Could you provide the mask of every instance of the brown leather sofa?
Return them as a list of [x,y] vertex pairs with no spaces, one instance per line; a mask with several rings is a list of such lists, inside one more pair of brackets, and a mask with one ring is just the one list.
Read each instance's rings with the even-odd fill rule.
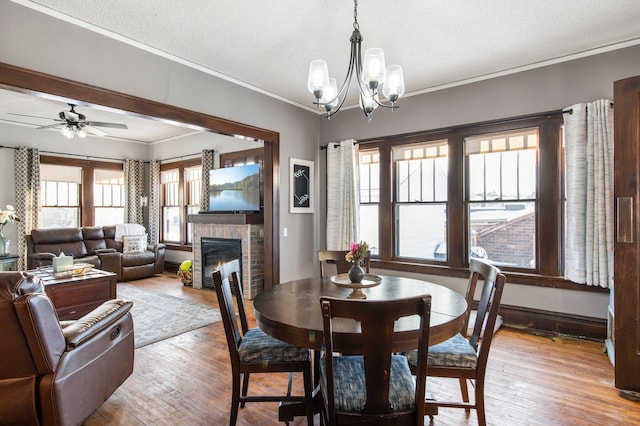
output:
[[27,251],[27,265],[28,269],[51,265],[53,257],[58,256],[62,252],[73,257],[75,261],[90,263],[100,269],[116,273],[118,281],[126,281],[149,277],[163,272],[164,268],[165,248],[164,244],[148,245],[146,251],[123,253],[123,243],[115,240],[115,226],[98,227],[33,229],[30,235],[26,235]]
[[37,278],[24,272],[0,272],[0,412],[0,424],[74,426],[80,424],[107,399],[132,374],[134,363],[134,341],[133,322],[130,311],[133,302],[122,299],[111,299],[78,320],[59,322],[54,306],[45,293],[42,282]]

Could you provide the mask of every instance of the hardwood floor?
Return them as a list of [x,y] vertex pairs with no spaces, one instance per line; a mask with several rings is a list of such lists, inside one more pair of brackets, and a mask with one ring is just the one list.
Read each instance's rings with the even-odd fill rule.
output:
[[[614,373],[601,343],[564,337],[551,338],[526,334],[517,330],[502,328],[495,336],[487,370],[486,399],[487,421],[489,425],[640,425],[640,404],[620,398],[613,384]],[[229,360],[223,326],[220,322],[136,350],[135,369],[131,377],[85,422],[85,426],[110,425],[228,425],[231,380]],[[183,287],[177,276],[167,274],[131,283],[217,307],[215,292]],[[277,420],[277,403],[249,403],[239,411],[238,425],[281,425]],[[434,419],[432,425],[477,425],[475,411],[468,418],[462,409],[442,409]],[[256,375],[252,380],[250,390],[264,392],[285,390],[287,375],[262,377]],[[427,389],[442,398],[456,398],[460,395],[457,381],[429,378]],[[294,383],[294,392],[302,393],[301,378],[297,377]],[[300,418],[291,424],[298,425],[307,424],[304,418]],[[253,323],[253,313],[248,308],[248,313]]]

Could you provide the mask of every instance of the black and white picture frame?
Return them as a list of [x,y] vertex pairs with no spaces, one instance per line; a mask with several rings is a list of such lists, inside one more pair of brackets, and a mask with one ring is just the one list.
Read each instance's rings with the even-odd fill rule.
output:
[[290,213],[314,213],[314,195],[313,190],[314,168],[314,162],[300,159],[290,158]]

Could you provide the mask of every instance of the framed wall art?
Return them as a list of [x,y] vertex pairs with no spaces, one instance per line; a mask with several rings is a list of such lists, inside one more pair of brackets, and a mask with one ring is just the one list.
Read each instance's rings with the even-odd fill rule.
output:
[[313,190],[314,168],[314,162],[300,159],[290,158],[290,213],[314,213],[314,195]]

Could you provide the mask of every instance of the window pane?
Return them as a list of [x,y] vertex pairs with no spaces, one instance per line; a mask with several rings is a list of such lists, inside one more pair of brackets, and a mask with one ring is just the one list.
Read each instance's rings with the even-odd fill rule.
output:
[[99,208],[95,208],[95,213],[94,222],[95,226],[105,226],[114,225],[120,223],[124,223],[124,208],[120,207],[101,207]]
[[537,153],[535,149],[531,149],[527,150],[519,151],[519,199],[535,199],[537,196],[536,186],[537,178]]
[[434,159],[435,173],[435,188],[434,201],[447,201],[447,192],[448,184],[447,186],[448,176],[448,157],[439,157]]
[[484,156],[480,154],[473,154],[468,157],[469,167],[469,194],[470,200],[485,200],[484,189]]
[[407,161],[397,161],[396,164],[396,177],[397,199],[398,202],[409,202],[409,165]]
[[[187,243],[193,244],[193,224],[191,223],[187,223],[187,237],[186,239]],[[194,205],[192,206],[188,206],[187,209],[187,214],[198,214],[200,210],[200,206],[198,205]]]
[[502,157],[502,200],[514,200],[518,199],[518,180],[519,176],[518,171],[518,151],[508,151],[500,154]]
[[79,198],[80,190],[80,185],[76,183],[69,183],[69,205],[72,206],[80,206]]
[[57,190],[58,196],[58,201],[57,205],[62,206],[68,206],[69,204],[69,187],[67,183],[65,182],[58,182],[58,192]]
[[485,154],[485,169],[486,199],[489,200],[496,200],[501,198],[501,180],[500,157],[501,153]]
[[469,203],[469,219],[470,223],[469,236],[470,257],[486,258],[499,265],[522,268],[536,268],[536,249],[535,202],[515,202],[505,203],[497,202],[495,203]]
[[180,207],[163,207],[163,235],[165,241],[171,241],[180,242]]
[[368,243],[373,254],[379,253],[378,249],[379,247],[379,241],[378,204],[365,204],[360,206],[360,238]]
[[405,257],[434,260],[446,260],[446,252],[441,253],[442,245],[446,243],[446,204],[403,204],[397,206],[396,215],[397,219],[396,232],[397,239],[396,244],[396,256]]
[[45,228],[70,227],[79,227],[79,208],[63,207],[65,208],[51,207],[46,207],[42,209],[42,227]]

